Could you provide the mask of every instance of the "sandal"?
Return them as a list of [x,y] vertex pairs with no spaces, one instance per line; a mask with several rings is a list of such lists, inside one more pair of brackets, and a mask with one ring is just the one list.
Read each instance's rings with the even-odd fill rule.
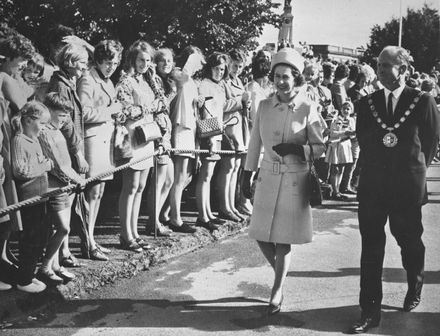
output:
[[106,254],[112,253],[111,252],[111,250],[100,245],[101,244],[96,243],[96,248],[102,252]]
[[119,236],[120,244],[121,248],[125,250],[129,250],[135,252],[142,252],[143,249],[142,248],[134,239],[132,240],[127,241],[121,236]]
[[71,254],[70,255],[66,257],[62,257],[60,260],[60,266],[62,266],[70,268],[76,268],[81,267],[81,265],[77,259],[76,257]]
[[139,237],[137,238],[135,238],[136,243],[140,246],[141,246],[142,249],[147,250],[152,248],[153,247],[141,238]]
[[235,222],[241,222],[242,220],[241,218],[236,215],[231,211],[229,211],[223,212],[219,211],[218,216],[222,219],[223,219]]
[[108,261],[109,259],[107,255],[100,249],[99,250],[98,245],[96,248],[91,250],[89,254],[89,256],[91,260],[104,261]]
[[48,269],[48,268],[43,267],[41,268],[40,268],[36,275],[36,278],[48,286],[56,286],[62,284],[63,284],[64,280],[53,271]]
[[63,268],[65,267],[60,267],[60,269],[55,271],[55,273],[56,275],[64,280],[64,283],[66,283],[75,279],[76,278],[75,274],[74,274],[70,272],[65,269]]
[[[160,237],[166,237],[170,236],[173,231],[170,229],[161,224],[157,226],[157,236]],[[154,232],[155,230],[154,226],[150,225],[147,225],[146,228],[146,234],[154,236]]]
[[345,201],[349,198],[347,196],[343,195],[340,193],[335,193],[337,194],[333,194],[332,197],[333,200],[344,201]]

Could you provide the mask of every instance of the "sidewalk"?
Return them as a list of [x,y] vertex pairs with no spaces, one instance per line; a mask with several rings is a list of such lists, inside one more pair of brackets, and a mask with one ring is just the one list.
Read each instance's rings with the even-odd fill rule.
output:
[[[171,237],[161,237],[156,239],[150,236],[141,235],[154,248],[138,253],[131,252],[119,249],[117,230],[115,226],[109,227],[109,231],[114,231],[114,234],[99,235],[98,238],[102,245],[111,249],[110,260],[106,262],[88,260],[78,257],[83,267],[68,270],[76,274],[76,279],[65,285],[61,285],[55,288],[51,288],[39,294],[28,294],[14,289],[0,293],[0,330],[4,322],[10,322],[28,316],[37,316],[38,312],[54,302],[62,300],[69,300],[81,297],[83,294],[112,283],[121,278],[130,278],[142,271],[148,270],[152,266],[187,253],[234,234],[242,230],[247,226],[246,222],[241,223],[227,222],[217,231],[211,234],[205,228],[197,228],[197,233],[191,234],[173,233]],[[79,241],[78,237],[71,237],[72,253],[79,257]]]
[[[160,237],[144,236],[143,231],[148,217],[145,212],[146,206],[145,201],[142,205],[139,223],[139,231],[143,238],[154,248],[140,253],[134,253],[119,249],[119,220],[117,214],[117,199],[119,195],[119,187],[117,183],[108,185],[102,204],[96,228],[96,240],[104,246],[111,249],[110,260],[106,262],[79,259],[83,265],[81,268],[71,269],[77,275],[76,279],[66,285],[62,285],[39,294],[27,294],[14,289],[0,293],[0,329],[15,321],[26,319],[30,320],[39,318],[39,314],[47,307],[56,302],[80,298],[97,289],[113,283],[118,279],[129,278],[158,264],[200,248],[217,241],[236,234],[246,229],[248,222],[240,223],[228,222],[211,235],[205,228],[197,228],[197,232],[193,234],[174,233],[169,237]],[[355,197],[351,196],[349,202],[325,201],[324,205],[316,213],[315,229],[319,231],[320,227],[324,225],[327,214],[336,210],[356,211]],[[194,193],[188,192],[182,207],[184,221],[194,224],[196,218],[194,198],[187,196]],[[73,254],[80,256],[78,237],[74,235],[70,240]],[[440,183],[434,182],[429,182],[429,189],[433,195],[440,190]],[[440,176],[440,165],[430,170],[428,177]],[[438,203],[438,197],[431,197],[433,203]]]
[[[139,253],[119,249],[119,220],[117,212],[117,208],[120,186],[120,181],[117,180],[106,186],[107,190],[102,201],[101,208],[95,230],[95,238],[103,246],[112,250],[109,256],[110,260],[105,262],[88,260],[80,258],[79,239],[75,234],[71,235],[69,240],[71,251],[81,263],[83,267],[68,269],[77,275],[75,280],[65,285],[61,285],[55,288],[51,288],[39,294],[29,294],[13,289],[8,291],[0,292],[0,329],[5,328],[7,324],[23,318],[34,319],[46,307],[56,302],[78,298],[85,294],[103,286],[110,284],[121,278],[130,278],[142,271],[148,270],[152,266],[161,263],[235,234],[247,228],[247,221],[242,223],[228,222],[221,226],[219,230],[212,233],[203,228],[198,227],[196,233],[192,234],[174,233],[169,237],[155,237],[144,235],[145,225],[148,219],[146,212],[145,191],[139,219],[139,233],[153,248]],[[194,224],[197,216],[194,198],[186,197],[182,205],[182,219],[190,224]]]

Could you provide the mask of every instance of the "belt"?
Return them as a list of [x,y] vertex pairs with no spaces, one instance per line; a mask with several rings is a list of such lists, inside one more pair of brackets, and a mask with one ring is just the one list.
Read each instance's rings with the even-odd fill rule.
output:
[[272,174],[277,175],[290,172],[295,172],[308,171],[309,169],[308,165],[303,163],[299,164],[300,163],[294,164],[283,164],[277,161],[270,161],[262,160],[261,164],[260,169],[271,172]]

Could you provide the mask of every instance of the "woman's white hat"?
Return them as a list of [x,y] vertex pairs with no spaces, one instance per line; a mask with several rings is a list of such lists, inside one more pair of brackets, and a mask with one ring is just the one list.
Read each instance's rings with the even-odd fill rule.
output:
[[281,64],[281,63],[290,65],[298,69],[300,73],[302,73],[304,69],[304,59],[295,49],[291,48],[284,48],[280,50],[272,57],[271,68],[272,71],[276,65]]

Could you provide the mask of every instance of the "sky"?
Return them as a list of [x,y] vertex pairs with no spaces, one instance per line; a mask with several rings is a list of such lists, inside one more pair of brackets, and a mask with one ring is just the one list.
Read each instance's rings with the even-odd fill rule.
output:
[[[309,44],[327,44],[352,48],[362,46],[366,47],[368,42],[372,27],[376,24],[382,26],[386,22],[399,17],[400,1],[402,2],[402,14],[406,16],[407,8],[415,9],[417,10],[422,8],[424,3],[440,11],[440,0],[291,0],[292,10],[293,8],[294,43],[296,47],[299,41],[305,41]],[[268,25],[264,29],[263,34],[259,40],[261,46],[268,42],[276,43],[278,36],[278,30],[272,26]],[[274,0],[271,2],[284,4],[284,0]],[[282,14],[283,5],[281,5],[279,10]],[[396,46],[398,37],[396,35]]]

